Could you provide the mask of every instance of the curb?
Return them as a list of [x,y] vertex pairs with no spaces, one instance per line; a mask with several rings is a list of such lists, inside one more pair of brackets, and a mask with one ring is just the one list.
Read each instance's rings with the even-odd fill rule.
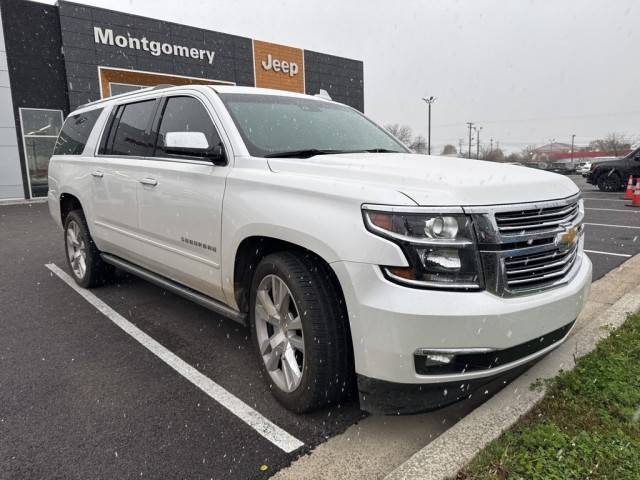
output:
[[25,205],[36,204],[47,203],[47,197],[41,197],[43,198],[25,199],[16,199],[0,200],[0,207],[2,206]]
[[[487,444],[498,437],[543,398],[546,389],[530,389],[531,384],[540,379],[554,378],[561,370],[573,370],[576,359],[594,350],[598,341],[610,335],[607,327],[618,327],[624,322],[627,314],[640,310],[640,286],[638,280],[629,281],[624,275],[632,272],[635,277],[640,277],[640,255],[636,255],[598,281],[593,284],[590,302],[585,308],[571,337],[562,345],[515,380],[510,385],[473,411],[386,476],[384,480],[441,480],[455,477],[460,469],[470,462]],[[622,284],[622,292],[627,291],[612,303],[602,302],[599,296],[617,282]]]

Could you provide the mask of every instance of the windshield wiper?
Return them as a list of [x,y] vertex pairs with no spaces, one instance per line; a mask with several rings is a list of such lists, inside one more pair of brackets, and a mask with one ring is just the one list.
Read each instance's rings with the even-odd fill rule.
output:
[[383,148],[372,148],[374,149],[370,149],[360,150],[352,153],[364,152],[369,153],[405,153],[407,152],[402,152],[395,150],[391,150]]
[[284,158],[288,157],[301,158],[307,158],[318,155],[324,155],[346,153],[351,153],[348,151],[343,150],[323,149],[303,149],[301,150],[296,150],[277,152],[266,154],[263,156],[266,158]]
[[263,156],[266,158],[283,158],[287,157],[304,158],[308,158],[317,155],[342,154],[365,153],[407,153],[399,151],[380,148],[372,148],[374,149],[350,150],[326,149],[305,149],[270,153]]

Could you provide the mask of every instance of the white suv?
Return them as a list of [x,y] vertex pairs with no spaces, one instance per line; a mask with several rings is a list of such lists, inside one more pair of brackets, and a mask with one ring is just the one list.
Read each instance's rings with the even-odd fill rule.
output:
[[222,86],[189,86],[148,89],[83,106],[67,117],[50,164],[49,204],[52,216],[63,228],[69,266],[79,285],[89,288],[102,283],[114,266],[140,276],[250,327],[265,380],[278,400],[288,408],[302,413],[341,399],[357,384],[362,408],[372,412],[409,413],[438,407],[469,395],[471,390],[544,355],[565,340],[586,300],[591,282],[591,263],[583,252],[583,208],[576,185],[563,176],[521,167],[461,159],[413,154],[395,138],[353,108],[322,98],[263,89]]

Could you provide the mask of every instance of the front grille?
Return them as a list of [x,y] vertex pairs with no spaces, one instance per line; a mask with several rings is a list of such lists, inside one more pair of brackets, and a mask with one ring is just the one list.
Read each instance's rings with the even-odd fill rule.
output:
[[555,283],[562,279],[572,269],[578,254],[578,241],[569,250],[563,250],[556,248],[539,253],[506,257],[504,261],[507,288],[513,292],[532,289],[540,289]]
[[571,203],[560,206],[553,206],[530,209],[515,210],[504,212],[496,212],[495,216],[496,224],[501,235],[525,235],[529,233],[538,233],[555,229],[564,224],[571,224],[579,215],[578,199]]

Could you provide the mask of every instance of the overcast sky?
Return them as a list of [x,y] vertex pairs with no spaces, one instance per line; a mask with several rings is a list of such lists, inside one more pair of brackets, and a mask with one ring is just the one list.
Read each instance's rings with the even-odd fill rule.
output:
[[518,150],[527,144],[542,144],[552,138],[569,143],[573,132],[579,145],[610,132],[621,132],[640,140],[640,65],[636,57],[640,44],[640,2],[629,0],[458,0],[370,0],[366,1],[328,0],[75,0],[82,3],[362,60],[364,64],[365,112],[378,122],[408,124],[417,133],[426,134],[426,108],[420,97],[431,95],[438,97],[433,109],[432,141],[438,152],[442,145],[467,138],[466,121],[473,121],[483,126],[481,140],[484,145],[491,137],[509,150]]

